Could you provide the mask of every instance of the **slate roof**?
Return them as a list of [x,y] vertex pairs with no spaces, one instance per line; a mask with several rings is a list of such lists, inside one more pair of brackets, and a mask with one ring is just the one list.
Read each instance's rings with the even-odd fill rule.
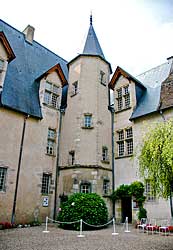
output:
[[100,45],[97,37],[92,24],[92,16],[90,16],[90,25],[86,40],[84,47],[83,52],[82,54],[89,55],[97,55],[103,58],[104,60],[105,58],[103,52]]
[[151,69],[136,77],[146,88],[138,102],[136,108],[132,114],[131,118],[129,119],[134,119],[148,114],[157,111],[159,107],[160,103],[160,99],[161,85],[163,81],[167,78],[170,72],[171,66],[171,60],[168,60],[167,62],[163,64]]
[[4,33],[16,57],[13,61],[9,63],[4,84],[3,89],[1,96],[1,101],[2,105],[9,108],[32,116],[38,118],[42,118],[42,117],[39,99],[39,85],[38,81],[35,81],[38,77],[58,63],[60,63],[62,69],[67,80],[68,76],[67,61],[60,57],[37,42],[35,41],[31,44],[26,41],[23,33],[17,30],[0,19],[0,28]]

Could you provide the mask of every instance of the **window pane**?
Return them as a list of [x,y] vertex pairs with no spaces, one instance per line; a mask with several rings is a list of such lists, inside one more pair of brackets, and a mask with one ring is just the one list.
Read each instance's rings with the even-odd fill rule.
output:
[[0,168],[0,191],[5,191],[5,186],[6,178],[7,168]]
[[58,96],[56,94],[52,94],[52,106],[56,108],[58,107]]
[[118,98],[122,97],[122,88],[118,89],[117,90],[117,96]]
[[55,85],[53,85],[53,93],[58,94],[59,92],[59,87],[58,87]]
[[46,104],[50,104],[51,102],[51,93],[46,91],[45,90],[44,101]]
[[52,91],[52,84],[48,82],[46,82],[46,84],[45,88],[50,91]]
[[122,110],[123,106],[122,98],[118,98],[117,100],[118,110]]
[[125,86],[124,89],[124,93],[125,95],[129,94],[129,86]]
[[126,130],[126,138],[131,138],[133,135],[132,128],[130,128]]
[[131,139],[132,140],[128,140],[127,143],[127,153],[128,155],[133,153],[133,140]]
[[130,105],[130,95],[129,94],[125,96],[125,106],[127,109]]
[[118,145],[118,154],[119,156],[123,156],[124,154],[124,140],[123,142],[119,142]]
[[122,130],[118,132],[118,140],[124,140],[124,131]]

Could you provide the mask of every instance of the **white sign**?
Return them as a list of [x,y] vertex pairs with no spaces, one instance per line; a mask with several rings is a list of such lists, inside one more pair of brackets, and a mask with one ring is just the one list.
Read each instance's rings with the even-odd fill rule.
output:
[[43,207],[48,207],[49,197],[44,197],[43,200]]

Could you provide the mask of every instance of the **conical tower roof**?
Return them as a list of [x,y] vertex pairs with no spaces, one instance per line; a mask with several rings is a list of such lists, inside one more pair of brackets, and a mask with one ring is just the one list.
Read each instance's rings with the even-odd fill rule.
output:
[[90,17],[90,25],[88,33],[85,44],[83,51],[82,55],[83,54],[88,55],[96,55],[100,56],[104,59],[105,59],[104,55],[98,40],[92,24],[92,14]]

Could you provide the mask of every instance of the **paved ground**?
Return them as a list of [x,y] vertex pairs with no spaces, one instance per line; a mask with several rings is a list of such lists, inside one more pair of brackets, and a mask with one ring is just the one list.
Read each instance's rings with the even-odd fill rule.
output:
[[105,229],[94,231],[84,231],[83,233],[86,237],[76,237],[80,233],[76,231],[69,231],[60,229],[55,226],[48,225],[49,233],[43,233],[44,226],[28,228],[18,229],[4,230],[0,230],[0,250],[115,250],[169,250],[173,250],[173,235],[169,236],[158,235],[147,235],[146,233],[138,232],[135,228],[129,227],[130,232],[125,234],[123,226],[116,226],[116,231],[120,235],[112,235],[113,230],[112,227]]

